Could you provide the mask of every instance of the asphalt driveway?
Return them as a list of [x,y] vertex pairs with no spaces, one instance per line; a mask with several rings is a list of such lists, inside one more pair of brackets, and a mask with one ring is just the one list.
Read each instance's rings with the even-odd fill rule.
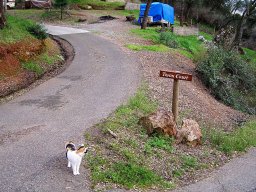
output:
[[67,141],[71,140],[77,143],[83,143],[84,139],[83,135],[85,130],[102,119],[106,117],[118,106],[124,102],[135,92],[139,82],[139,70],[135,60],[131,57],[120,50],[118,46],[84,31],[74,32],[71,31],[62,35],[58,32],[60,36],[68,41],[74,46],[75,52],[75,56],[73,61],[69,68],[61,74],[40,85],[27,93],[5,104],[0,105],[0,191],[56,191],[89,191],[88,175],[84,169],[82,169],[79,176],[73,176],[71,170],[66,167],[67,165],[64,146]]

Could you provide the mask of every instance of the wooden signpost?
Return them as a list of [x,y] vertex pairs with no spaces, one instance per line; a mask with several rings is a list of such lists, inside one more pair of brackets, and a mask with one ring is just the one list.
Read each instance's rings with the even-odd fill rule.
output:
[[162,77],[174,79],[173,88],[173,93],[172,108],[172,112],[174,116],[174,120],[176,121],[178,116],[178,103],[179,85],[179,80],[192,81],[192,74],[182,73],[178,71],[160,71],[160,77]]

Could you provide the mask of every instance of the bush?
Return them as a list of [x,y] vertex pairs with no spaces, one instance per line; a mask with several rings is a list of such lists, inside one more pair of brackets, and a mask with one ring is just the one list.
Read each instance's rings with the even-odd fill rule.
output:
[[175,39],[177,39],[173,33],[169,32],[163,32],[161,33],[160,34],[160,38],[159,36],[160,43],[161,43],[171,48],[178,48],[179,46],[179,44],[177,40]]
[[38,24],[32,24],[27,27],[27,31],[32,35],[38,39],[42,40],[47,38],[48,37],[48,33],[47,35],[46,30],[42,25]]
[[207,87],[211,89],[212,94],[218,99],[222,101],[227,105],[232,106],[236,109],[252,114],[255,114],[256,110],[256,102],[251,102],[248,96],[247,98],[248,93],[256,93],[256,72],[253,67],[244,61],[238,56],[234,53],[226,51],[220,48],[210,48],[207,55],[198,65],[196,69],[202,80]]

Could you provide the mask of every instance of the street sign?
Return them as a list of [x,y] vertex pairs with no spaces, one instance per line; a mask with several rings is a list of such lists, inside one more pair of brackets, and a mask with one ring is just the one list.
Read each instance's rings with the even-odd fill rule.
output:
[[192,75],[187,73],[182,73],[178,71],[160,71],[160,77],[162,77],[174,79],[173,88],[172,112],[174,117],[174,120],[177,121],[178,113],[178,103],[179,85],[179,80],[192,81]]
[[193,81],[192,80],[192,75],[187,73],[182,73],[178,71],[160,71],[160,77],[171,78],[177,80]]

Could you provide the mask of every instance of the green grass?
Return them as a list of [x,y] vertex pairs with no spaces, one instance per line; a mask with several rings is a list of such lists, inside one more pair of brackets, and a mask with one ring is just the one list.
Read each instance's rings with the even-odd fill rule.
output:
[[23,68],[36,73],[38,76],[42,75],[44,72],[43,68],[41,66],[34,62],[30,61],[31,62],[26,62],[22,64],[22,66]]
[[146,51],[161,52],[166,52],[170,51],[170,47],[169,49],[167,46],[159,44],[160,45],[141,45],[129,44],[127,45],[126,46],[126,47],[132,50],[137,51],[144,51],[142,50]]
[[13,16],[7,15],[7,26],[2,30],[0,30],[0,43],[12,43],[28,38],[33,38],[33,37],[27,30],[28,27],[33,25],[33,22],[29,20],[26,20],[18,18]]
[[137,188],[137,187],[142,188],[146,188],[154,186],[162,185],[166,188],[171,188],[174,186],[170,183],[165,181],[159,176],[152,171],[142,166],[139,166],[135,164],[131,163],[119,162],[114,162],[106,171],[100,172],[96,175],[94,175],[94,179],[95,179],[102,182],[110,182],[118,184],[128,189]]
[[198,162],[196,158],[188,155],[183,155],[181,159],[182,159],[182,167],[185,169],[192,168],[196,168],[198,166]]
[[137,10],[122,10],[114,12],[117,13],[120,15],[126,16],[133,15],[136,17],[137,20],[139,17],[139,12],[141,11]]
[[147,39],[153,41],[154,43],[158,43],[159,41],[159,34],[156,29],[157,28],[148,27],[148,28],[144,30],[138,29],[140,28],[136,29],[131,29],[131,33],[139,36],[145,38],[143,39]]
[[256,51],[246,48],[243,48],[243,49],[245,53],[246,54],[242,55],[242,58],[253,65],[256,70]]
[[210,134],[210,140],[213,145],[219,150],[224,152],[228,154],[231,154],[236,151],[246,151],[249,147],[256,146],[256,120],[252,120],[241,127],[236,129],[235,131],[230,133],[226,133],[221,131],[212,131]]
[[[198,54],[203,51],[204,51],[205,48],[202,46],[202,42],[197,39],[197,36],[193,35],[189,36],[184,36],[176,35],[170,32],[164,32],[166,35],[171,36],[177,45],[174,46],[178,48],[173,49],[175,50],[181,54],[189,58],[194,59],[194,56]],[[161,42],[160,37],[160,33],[158,32],[159,28],[157,29],[152,27],[148,27],[146,30],[136,29],[132,29],[131,31],[132,33],[142,37],[145,39],[151,40],[154,43],[161,43],[165,44],[165,42]],[[209,35],[205,37],[210,39],[210,35]],[[138,49],[142,49],[140,46]],[[135,46],[134,50],[136,48]]]
[[40,22],[42,18],[41,17],[42,14],[46,12],[44,10],[36,9],[14,9],[12,10],[8,10],[8,14],[9,14],[17,18],[27,19],[32,20],[38,22]]
[[58,55],[50,56],[47,52],[39,56],[39,60],[44,62],[45,63],[49,65],[52,65],[56,62],[61,60],[65,60],[64,59],[62,56]]
[[82,6],[88,5],[93,7],[93,9],[105,10],[109,10],[120,9],[120,7],[124,6],[124,3],[118,2],[107,2],[99,0],[69,0],[70,4],[78,4]]
[[173,152],[174,149],[172,145],[174,140],[173,139],[173,138],[166,136],[155,136],[157,135],[154,136],[149,138],[146,143],[145,145],[145,149],[151,151],[153,147],[154,148],[165,150],[169,152]]
[[204,36],[205,39],[209,41],[213,40],[214,36],[211,34],[200,31],[199,34],[200,35]]

